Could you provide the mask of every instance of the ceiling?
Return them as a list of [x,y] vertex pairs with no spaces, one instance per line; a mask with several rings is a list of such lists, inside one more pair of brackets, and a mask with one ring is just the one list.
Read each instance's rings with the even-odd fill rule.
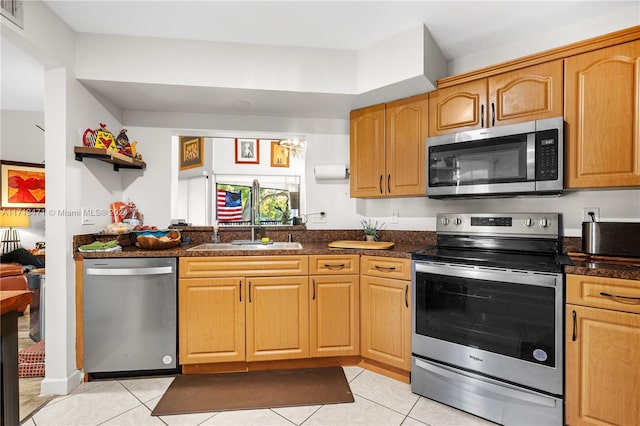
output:
[[[591,19],[618,9],[636,6],[638,1],[342,1],[171,1],[43,0],[61,19],[77,32],[274,45],[359,50],[424,22],[448,61],[486,50],[499,47],[571,24]],[[349,108],[350,99],[322,97],[309,102],[308,94],[210,88],[197,93],[191,88],[176,86],[157,86],[126,83],[94,82],[90,88],[125,110],[198,112],[290,116],[344,117],[340,107]],[[43,110],[42,67],[25,53],[2,38],[2,109]],[[235,102],[239,99],[247,101],[250,105]]]

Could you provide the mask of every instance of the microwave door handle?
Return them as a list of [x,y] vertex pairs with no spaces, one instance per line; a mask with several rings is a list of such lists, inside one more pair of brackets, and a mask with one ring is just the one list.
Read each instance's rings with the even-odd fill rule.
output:
[[534,132],[527,134],[526,148],[527,152],[526,151],[527,171],[527,181],[535,181],[535,159],[536,155],[535,150],[535,138],[536,136]]

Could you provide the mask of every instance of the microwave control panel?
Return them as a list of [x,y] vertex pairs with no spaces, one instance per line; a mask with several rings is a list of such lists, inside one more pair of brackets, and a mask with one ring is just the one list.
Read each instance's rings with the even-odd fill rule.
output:
[[535,150],[536,164],[536,181],[554,180],[558,179],[558,129],[552,129],[536,132]]

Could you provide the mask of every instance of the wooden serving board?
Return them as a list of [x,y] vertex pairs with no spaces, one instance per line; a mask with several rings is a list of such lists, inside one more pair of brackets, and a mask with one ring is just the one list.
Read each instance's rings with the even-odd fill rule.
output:
[[331,248],[343,248],[366,249],[389,249],[395,246],[393,242],[366,241],[348,240],[343,240],[341,241],[334,241],[329,243],[328,246]]

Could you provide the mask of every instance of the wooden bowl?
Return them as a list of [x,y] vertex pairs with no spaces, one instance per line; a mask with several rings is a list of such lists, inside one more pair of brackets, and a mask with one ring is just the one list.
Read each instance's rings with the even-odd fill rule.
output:
[[171,248],[176,247],[180,245],[181,236],[179,231],[174,230],[169,231],[167,236],[159,237],[151,235],[140,235],[137,237],[137,241],[136,245],[141,248],[151,250],[158,250]]

